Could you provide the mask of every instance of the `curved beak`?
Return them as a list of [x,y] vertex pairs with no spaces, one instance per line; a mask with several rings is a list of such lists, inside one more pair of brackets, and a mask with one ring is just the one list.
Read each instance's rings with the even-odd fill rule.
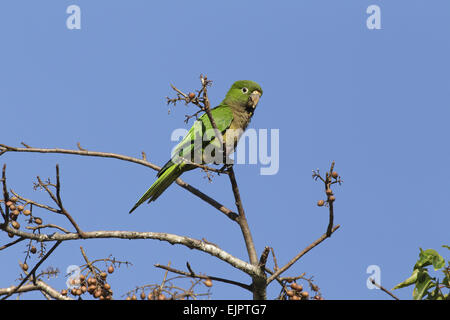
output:
[[261,93],[259,91],[255,90],[250,95],[251,105],[253,109],[257,107],[256,106],[258,103],[261,96]]

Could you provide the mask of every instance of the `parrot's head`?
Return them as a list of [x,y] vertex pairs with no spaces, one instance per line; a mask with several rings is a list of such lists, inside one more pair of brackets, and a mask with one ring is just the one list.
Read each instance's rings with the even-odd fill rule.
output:
[[256,107],[263,92],[259,84],[253,81],[247,80],[239,80],[234,83],[228,92],[223,102],[228,105],[241,108],[248,112],[253,113]]

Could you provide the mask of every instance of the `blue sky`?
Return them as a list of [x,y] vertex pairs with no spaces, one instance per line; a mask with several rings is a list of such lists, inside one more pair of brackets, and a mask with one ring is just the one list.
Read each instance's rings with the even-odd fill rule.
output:
[[[450,153],[448,146],[450,50],[449,36],[450,2],[442,0],[428,1],[343,0],[339,1],[151,1],[8,1],[0,4],[1,66],[0,79],[1,143],[17,146],[23,141],[34,147],[76,148],[77,141],[86,149],[119,153],[139,157],[144,150],[152,162],[161,165],[170,157],[172,130],[185,127],[184,115],[192,111],[181,104],[169,112],[164,98],[171,93],[170,82],[187,91],[197,89],[200,72],[215,81],[209,93],[213,104],[219,103],[234,80],[251,79],[261,84],[264,93],[250,127],[256,129],[280,129],[280,171],[275,175],[260,175],[260,165],[240,165],[235,168],[248,219],[259,254],[266,245],[274,247],[280,265],[286,262],[326,231],[328,213],[314,204],[323,197],[323,186],[311,179],[311,169],[326,170],[333,159],[345,183],[336,189],[335,222],[342,225],[340,230],[294,265],[285,275],[313,275],[326,299],[388,299],[387,294],[366,288],[367,266],[379,265],[382,285],[390,289],[410,275],[420,247],[437,249],[446,254],[440,246],[448,243],[448,188]],[[64,204],[84,230],[128,230],[166,232],[207,239],[242,259],[248,259],[239,228],[219,213],[178,186],[172,186],[151,206],[145,205],[129,216],[127,211],[155,179],[155,171],[116,160],[57,155],[7,153],[0,158],[0,164],[7,163],[8,185],[23,196],[50,203],[43,192],[33,191],[34,177],[53,177],[56,162],[61,168]],[[171,262],[173,267],[183,269],[187,260],[196,271],[248,282],[247,276],[207,254],[155,241],[94,240],[64,242],[44,264],[64,270],[70,265],[83,263],[79,248],[83,246],[91,259],[112,256],[134,263],[110,276],[115,298],[139,285],[160,282],[164,273],[152,264]],[[182,178],[232,208],[234,200],[226,177],[217,177],[210,184],[200,171],[187,172]],[[13,284],[20,271],[16,262],[24,257],[25,243],[1,252],[0,288]],[[212,299],[249,299],[252,295],[227,284],[214,284]],[[366,8],[373,3],[381,7],[381,30],[366,29]],[[81,30],[66,29],[67,7],[73,3],[81,7]],[[58,289],[65,288],[63,275],[48,281]],[[42,212],[44,221],[57,223],[64,220]],[[403,288],[395,294],[409,300],[412,291]],[[280,289],[274,282],[267,291],[272,299]],[[24,298],[41,298],[40,294],[27,294]],[[2,245],[10,239],[0,235]]]

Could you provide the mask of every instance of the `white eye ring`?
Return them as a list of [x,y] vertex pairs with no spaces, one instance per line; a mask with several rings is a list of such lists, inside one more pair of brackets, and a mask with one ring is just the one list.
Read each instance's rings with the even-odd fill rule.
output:
[[248,91],[248,88],[244,87],[243,86],[242,91],[245,95]]

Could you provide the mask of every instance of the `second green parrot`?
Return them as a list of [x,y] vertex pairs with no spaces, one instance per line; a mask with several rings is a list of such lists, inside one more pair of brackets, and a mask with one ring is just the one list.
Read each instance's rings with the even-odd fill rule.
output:
[[[192,162],[203,164],[221,161],[214,161],[215,154],[215,150],[222,150],[219,141],[215,136],[214,130],[207,114],[205,113],[197,120],[182,141],[175,147],[172,158],[161,168],[157,175],[158,178],[138,201],[129,212],[131,213],[144,202],[148,200],[149,203],[157,199],[183,172],[197,168]],[[253,81],[247,80],[241,80],[235,82],[228,91],[223,101],[216,107],[210,110],[218,130],[222,133],[223,141],[226,145],[226,154],[229,155],[233,152],[243,132],[247,127],[254,113],[256,107],[263,92],[259,84]]]

